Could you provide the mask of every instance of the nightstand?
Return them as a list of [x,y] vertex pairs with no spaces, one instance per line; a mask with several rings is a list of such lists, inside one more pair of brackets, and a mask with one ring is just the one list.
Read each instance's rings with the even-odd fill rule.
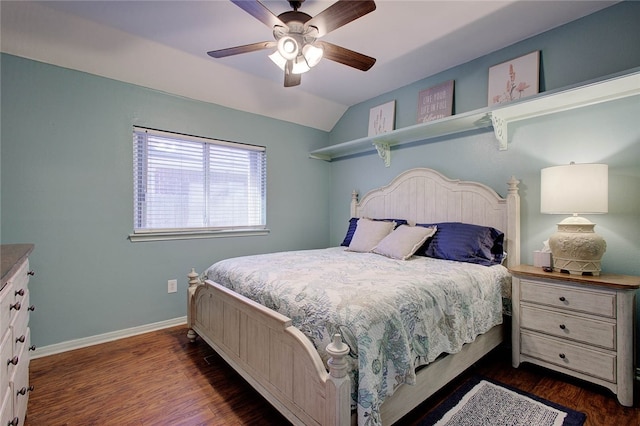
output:
[[610,274],[602,274],[598,276],[583,276],[554,272],[544,272],[542,268],[524,265],[509,268],[513,276],[512,297],[513,308],[512,329],[512,365],[517,368],[521,362],[529,362],[573,376],[606,387],[616,394],[619,402],[625,406],[633,406],[635,294],[640,285],[640,277]]

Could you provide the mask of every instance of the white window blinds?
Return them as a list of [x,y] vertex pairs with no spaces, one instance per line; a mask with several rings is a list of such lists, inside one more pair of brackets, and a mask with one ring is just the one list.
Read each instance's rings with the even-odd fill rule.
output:
[[208,230],[264,229],[266,225],[266,153],[263,147],[203,138],[134,127],[133,136],[134,192],[134,233],[153,232]]

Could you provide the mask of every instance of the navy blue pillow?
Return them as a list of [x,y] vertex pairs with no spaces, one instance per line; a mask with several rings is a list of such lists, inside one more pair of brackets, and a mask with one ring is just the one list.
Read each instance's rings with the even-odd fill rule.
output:
[[349,225],[346,236],[341,244],[341,246],[346,246],[348,247],[352,239],[355,232],[357,226],[357,222],[359,218],[351,218],[349,221]]
[[[340,246],[349,246],[354,234],[357,227],[357,222],[359,218],[351,218],[349,221],[349,225],[346,236]],[[401,219],[373,219],[371,220],[386,221],[396,221],[396,228],[401,225],[409,223],[405,220]]]
[[504,252],[504,233],[491,227],[482,226],[457,222],[447,222],[434,224],[418,224],[418,226],[437,226],[437,233],[426,243],[426,249],[419,249],[421,255],[441,259],[452,260],[490,266],[502,263]]

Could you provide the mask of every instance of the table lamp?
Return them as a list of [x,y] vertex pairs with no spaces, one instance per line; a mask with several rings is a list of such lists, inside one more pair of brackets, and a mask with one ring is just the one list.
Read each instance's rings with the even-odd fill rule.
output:
[[585,218],[579,216],[579,214],[599,214],[608,212],[608,166],[604,164],[572,164],[546,168],[541,170],[541,212],[549,214],[573,214],[557,224],[557,232],[550,236],[549,241],[554,271],[580,275],[599,275],[601,270],[601,259],[606,249],[606,243],[602,237],[594,232],[595,224]]

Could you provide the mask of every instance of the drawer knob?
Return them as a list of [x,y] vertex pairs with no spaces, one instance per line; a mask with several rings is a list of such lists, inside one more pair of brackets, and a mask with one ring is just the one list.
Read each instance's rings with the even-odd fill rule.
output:
[[24,296],[25,292],[24,289],[19,289],[21,290],[16,290],[14,294],[15,295]]
[[559,297],[559,300],[563,302],[567,301],[565,300],[567,299],[563,296]]
[[31,270],[27,272],[27,275],[32,276],[36,275],[34,274],[36,273],[32,270]]
[[13,358],[8,359],[7,364],[7,365],[14,364],[12,365],[17,365],[19,361],[19,360],[18,356],[14,356]]
[[27,387],[23,387],[15,393],[17,393],[17,395],[24,395],[28,392],[30,392],[34,390],[34,386],[30,385],[32,386]]
[[559,325],[560,329],[565,330],[566,328],[565,324],[561,324]]
[[16,337],[16,342],[24,343],[26,339],[26,337],[27,336],[23,335],[21,336],[17,338]]
[[35,351],[36,350],[36,346],[35,345],[31,345],[28,349],[31,351]]
[[28,311],[35,311],[35,305],[31,305],[30,307],[29,305]]
[[19,302],[14,303],[16,304],[10,305],[10,310],[15,309],[17,311],[21,309],[21,305],[20,302]]
[[561,359],[565,359],[566,357],[564,353],[560,353],[559,356]]
[[19,424],[19,419],[18,417],[14,417],[12,420],[7,423],[7,426],[18,426]]

